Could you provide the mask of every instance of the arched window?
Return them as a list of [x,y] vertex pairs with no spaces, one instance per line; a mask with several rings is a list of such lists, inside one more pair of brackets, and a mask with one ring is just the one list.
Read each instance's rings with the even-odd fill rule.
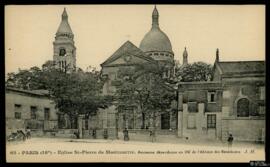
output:
[[66,55],[66,51],[65,48],[60,48],[59,52],[59,56],[65,56]]
[[237,116],[240,117],[248,117],[249,115],[249,100],[246,98],[241,98],[243,99],[239,99],[237,103]]

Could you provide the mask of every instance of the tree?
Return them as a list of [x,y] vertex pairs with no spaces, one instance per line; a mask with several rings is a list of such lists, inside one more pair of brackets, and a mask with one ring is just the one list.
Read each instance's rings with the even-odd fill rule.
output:
[[[124,67],[119,69],[118,74],[119,79],[119,83],[116,90],[117,104],[118,110],[122,110],[128,107],[137,108],[145,117],[150,122],[150,126],[155,129],[156,127],[156,118],[162,114],[167,112],[170,107],[171,103],[175,98],[175,92],[171,87],[166,84],[166,80],[162,77],[165,69],[164,67],[157,64],[148,63],[144,64],[137,64],[134,68],[130,68]],[[144,119],[142,122],[142,126],[144,126]],[[128,114],[127,112],[123,114]]]
[[105,80],[100,77],[100,72],[95,70],[94,68],[85,72],[81,69],[71,72],[62,71],[56,68],[52,61],[48,61],[42,65],[42,70],[37,67],[33,67],[28,70],[21,70],[17,73],[12,73],[8,74],[8,78],[6,82],[6,86],[11,86],[17,88],[32,90],[41,89],[45,89],[49,91],[50,97],[55,101],[56,107],[61,113],[69,115],[70,121],[73,122],[77,119],[79,115],[83,115],[86,117],[96,113],[99,108],[107,108],[111,103],[111,97],[107,96],[103,96],[101,91]]
[[201,81],[208,81],[212,79],[213,74],[212,65],[202,62],[196,62],[192,64],[187,64],[186,66],[177,68],[176,71],[176,77],[178,80],[179,81],[184,82]]
[[28,70],[29,69],[21,70],[20,68],[18,73],[9,73],[8,76],[6,83],[6,86],[22,89],[41,89],[39,88],[43,86],[41,84],[40,86],[39,78],[41,70],[37,67],[32,67]]
[[[91,114],[95,114],[99,108],[107,108],[110,104],[110,98],[107,96],[103,96],[101,91],[104,83],[100,80],[97,71],[91,72],[77,71],[79,72],[65,73],[59,72],[55,75],[49,77],[50,79],[48,83],[50,93],[56,104],[56,107],[63,113],[68,114],[72,122],[74,122],[74,119],[77,119],[79,115],[83,115],[88,118]],[[53,73],[48,73],[51,74]]]

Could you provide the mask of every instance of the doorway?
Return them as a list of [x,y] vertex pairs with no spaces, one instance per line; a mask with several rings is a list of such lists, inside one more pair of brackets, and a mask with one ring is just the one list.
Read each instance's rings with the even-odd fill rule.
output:
[[163,113],[165,114],[161,114],[161,129],[170,129],[170,114],[168,113]]

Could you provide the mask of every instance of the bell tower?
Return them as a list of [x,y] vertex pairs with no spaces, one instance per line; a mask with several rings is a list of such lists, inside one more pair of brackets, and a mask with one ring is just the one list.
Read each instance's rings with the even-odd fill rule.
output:
[[186,66],[188,63],[188,53],[186,47],[185,48],[183,54],[183,62],[182,66]]
[[74,42],[74,35],[68,22],[68,16],[65,8],[64,8],[60,25],[55,35],[55,39],[53,43],[54,53],[53,58],[56,68],[58,68],[65,72],[70,72],[76,70],[76,48]]

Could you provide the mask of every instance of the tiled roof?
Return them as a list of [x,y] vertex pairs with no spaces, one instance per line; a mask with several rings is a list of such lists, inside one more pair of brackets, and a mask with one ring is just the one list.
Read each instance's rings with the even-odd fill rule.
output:
[[233,62],[218,62],[218,64],[222,72],[222,74],[233,74],[250,73],[264,73],[265,71],[265,61],[237,61]]
[[47,96],[49,94],[48,90],[26,90],[15,88],[13,88],[9,87],[5,89],[8,91],[13,91],[23,93],[42,96]]

